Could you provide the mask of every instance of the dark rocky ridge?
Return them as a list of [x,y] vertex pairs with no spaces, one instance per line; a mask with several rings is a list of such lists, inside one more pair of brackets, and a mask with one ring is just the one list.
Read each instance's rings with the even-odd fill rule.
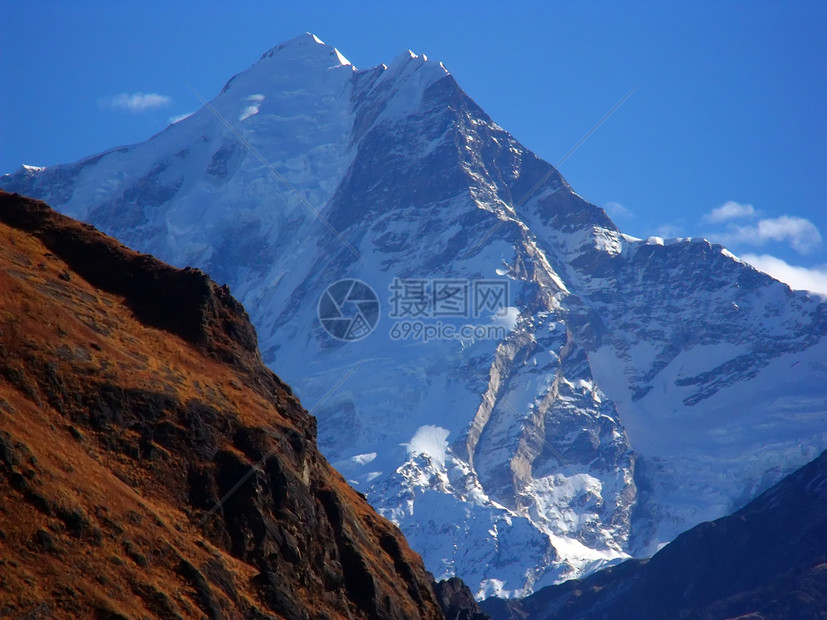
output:
[[100,233],[91,225],[80,223],[60,215],[42,202],[0,191],[0,221],[35,236],[76,273],[94,286],[123,297],[124,302],[141,322],[177,335],[219,360],[242,365],[249,371],[258,371],[262,365],[255,331],[244,308],[231,296],[228,287],[218,287],[203,271],[191,268],[177,269],[151,256],[133,251],[115,240]]
[[521,601],[486,600],[482,606],[495,620],[598,619],[628,618],[669,620],[679,618],[715,619],[722,618],[779,619],[822,619],[827,617],[827,455],[826,451],[815,460],[787,477],[732,515],[699,525],[681,535],[649,560],[631,560],[588,577],[545,588]]
[[454,577],[435,584],[435,590],[438,601],[447,618],[451,620],[485,620],[489,617],[481,611],[470,590],[461,579]]
[[[148,256],[135,253],[91,228],[55,213],[41,202],[0,192],[0,496],[0,616],[130,618],[443,618],[432,579],[395,526],[382,518],[324,461],[315,444],[315,421],[281,381],[261,363],[252,326],[240,304],[198,270],[176,270]],[[452,611],[475,603],[451,599]]]

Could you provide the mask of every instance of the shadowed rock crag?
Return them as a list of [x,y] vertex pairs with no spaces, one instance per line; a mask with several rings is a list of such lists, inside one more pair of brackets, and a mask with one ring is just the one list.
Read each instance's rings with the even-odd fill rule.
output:
[[254,330],[240,304],[198,270],[179,270],[128,249],[92,228],[57,214],[42,202],[0,192],[0,541],[0,616],[66,618],[443,618],[429,576],[396,527],[378,515],[326,462],[315,446],[315,422],[287,387],[261,363]]

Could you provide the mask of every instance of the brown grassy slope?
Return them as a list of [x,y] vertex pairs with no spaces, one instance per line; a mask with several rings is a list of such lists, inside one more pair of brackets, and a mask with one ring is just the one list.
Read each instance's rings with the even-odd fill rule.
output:
[[[315,422],[286,387],[260,362],[254,330],[240,304],[198,271],[176,269],[129,250],[93,229],[57,214],[42,203],[0,191],[0,617],[193,618],[320,618],[325,617],[442,618],[420,558],[409,549],[399,530],[378,515],[325,461],[315,445]],[[218,510],[209,510],[258,464],[256,468]]]

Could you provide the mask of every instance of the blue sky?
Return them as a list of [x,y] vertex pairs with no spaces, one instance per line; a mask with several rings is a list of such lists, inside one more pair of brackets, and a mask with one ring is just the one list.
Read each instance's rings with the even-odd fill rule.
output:
[[4,37],[0,59],[0,172],[10,172],[22,163],[42,165],[69,162],[118,145],[141,141],[164,128],[174,116],[193,111],[199,104],[186,83],[211,98],[231,76],[255,62],[264,51],[307,30],[336,47],[360,69],[388,62],[407,48],[442,61],[464,89],[505,129],[547,161],[556,164],[623,95],[637,85],[635,93],[559,167],[579,195],[607,209],[623,231],[636,236],[706,236],[795,285],[827,291],[827,119],[827,2],[720,2],[660,3],[450,2],[251,3],[187,2],[11,2],[0,0]]

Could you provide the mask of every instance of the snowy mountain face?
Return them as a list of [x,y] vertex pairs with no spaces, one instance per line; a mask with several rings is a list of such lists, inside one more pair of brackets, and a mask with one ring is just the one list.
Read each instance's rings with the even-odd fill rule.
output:
[[766,620],[788,620],[792,618],[823,618],[827,609],[827,535],[827,455],[826,451],[816,459],[788,476],[732,515],[701,524],[680,535],[650,559],[630,560],[579,580],[547,587],[522,600],[488,599],[481,607],[494,620],[602,620],[618,618],[672,619],[679,618],[760,618]]
[[[519,144],[469,99],[441,64],[407,52],[389,64],[358,72],[339,52],[306,34],[268,51],[257,64],[232,79],[206,107],[141,144],[115,149],[70,165],[23,169],[0,180],[2,188],[41,198],[68,215],[90,222],[124,242],[176,265],[196,265],[230,286],[254,320],[266,362],[290,383],[319,422],[319,444],[330,461],[402,530],[438,578],[458,574],[481,596],[518,596],[631,556],[649,556],[683,530],[733,511],[827,447],[827,306],[819,299],[794,291],[701,239],[639,240],[623,235],[601,209],[577,196],[557,171]],[[319,323],[319,301],[329,284],[356,278],[375,290],[381,310],[373,332],[358,340],[336,340]],[[438,317],[439,291],[464,291],[466,307]],[[490,290],[506,291],[497,304],[476,304]],[[474,326],[457,337],[445,337],[446,327]]]

